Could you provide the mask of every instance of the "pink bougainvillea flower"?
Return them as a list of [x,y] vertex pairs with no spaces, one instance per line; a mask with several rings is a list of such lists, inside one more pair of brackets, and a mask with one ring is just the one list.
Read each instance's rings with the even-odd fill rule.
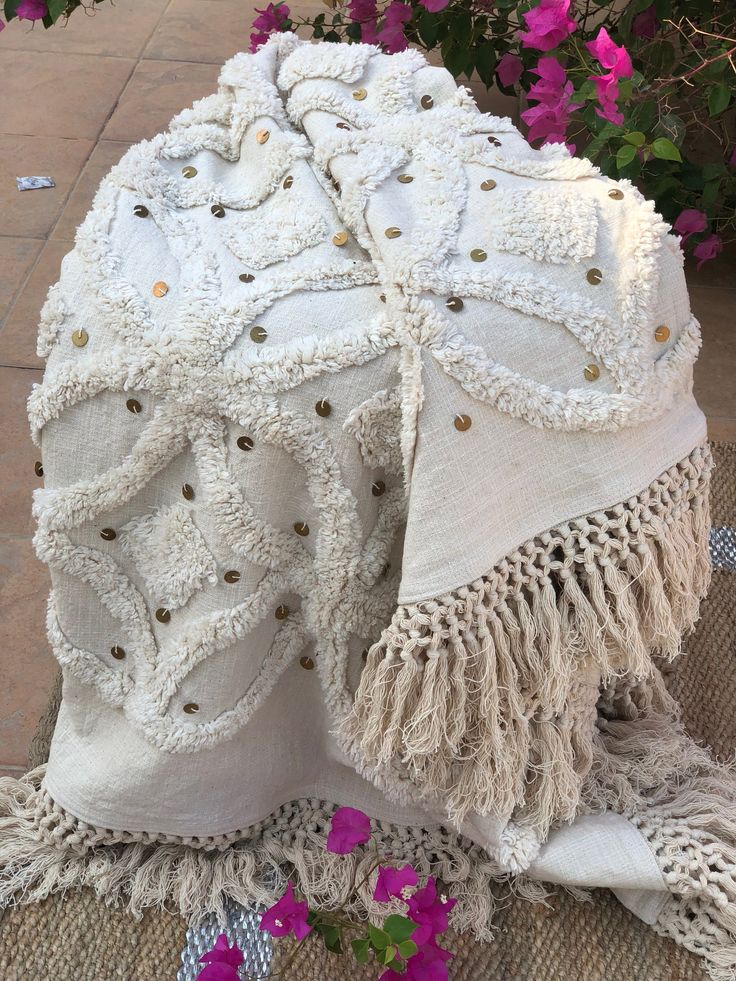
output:
[[713,259],[723,250],[723,244],[721,239],[717,234],[712,233],[694,247],[693,254],[699,261],[697,267],[698,271],[704,263]]
[[276,3],[269,3],[265,9],[261,10],[256,8],[257,17],[253,20],[252,26],[255,30],[250,36],[250,49],[253,53],[268,40],[271,33],[284,31],[284,22],[288,20],[290,13],[289,7],[285,3],[280,2]]
[[348,13],[352,21],[361,25],[361,39],[362,43],[377,44],[378,42],[377,18],[378,14],[376,0],[351,0],[347,5]]
[[385,51],[389,53],[395,53],[404,50],[408,47],[408,42],[404,33],[404,24],[412,18],[412,9],[410,5],[399,0],[393,0],[386,9],[383,25],[377,36]]
[[311,932],[312,928],[307,921],[309,911],[307,902],[298,902],[294,897],[292,884],[289,879],[286,892],[276,903],[262,914],[260,925],[260,929],[269,931],[274,937],[281,937],[293,933],[297,940],[302,940]]
[[213,949],[207,952],[199,959],[200,963],[207,963],[206,967],[197,975],[197,981],[239,981],[239,975],[237,969],[244,961],[244,955],[236,943],[230,948],[225,934],[220,934]]
[[576,30],[576,22],[568,14],[571,0],[540,0],[539,4],[526,13],[524,17],[528,30],[519,32],[518,36],[523,46],[543,51],[549,51],[556,47]]
[[357,809],[349,807],[341,807],[336,810],[332,818],[331,825],[326,844],[327,850],[338,854],[346,854],[352,852],[357,845],[368,841],[371,833],[370,820],[367,815]]
[[519,80],[523,72],[523,64],[520,58],[516,55],[510,52],[506,52],[499,61],[496,67],[496,72],[501,83],[505,86],[510,87],[515,85]]
[[568,81],[565,69],[554,57],[546,57],[541,59],[536,67],[530,70],[539,78],[529,89],[528,97],[537,103],[523,112],[521,117],[529,128],[528,135],[530,142],[539,140],[541,144],[556,143],[564,143],[570,115],[580,105],[570,102],[574,88],[572,82]]
[[445,8],[449,4],[449,0],[418,0],[429,12],[438,12]]
[[417,885],[418,877],[416,870],[409,864],[399,868],[388,866],[379,866],[378,876],[374,893],[374,899],[379,902],[388,902],[393,898],[401,898],[408,901],[409,895],[408,890]]
[[47,3],[43,0],[21,0],[16,10],[16,14],[19,19],[25,19],[33,21],[42,19],[48,12]]
[[624,46],[615,45],[605,28],[601,28],[596,38],[590,42],[586,42],[586,47],[607,71],[604,75],[588,76],[595,84],[598,99],[600,107],[595,110],[599,116],[616,125],[623,125],[624,117],[617,104],[620,92],[618,83],[621,78],[630,78],[634,72],[630,57]]
[[425,886],[414,893],[408,900],[408,917],[417,924],[417,928],[412,934],[412,940],[420,947],[433,940],[436,935],[445,931],[448,926],[448,914],[456,903],[455,899],[437,895],[435,879],[430,876]]
[[699,233],[703,231],[707,228],[708,222],[706,215],[697,209],[684,209],[678,216],[673,225],[674,231],[681,236],[681,244],[684,244],[691,235]]
[[433,939],[417,950],[417,953],[406,961],[406,972],[398,973],[390,968],[379,976],[379,981],[447,981],[448,977],[447,963],[453,956],[450,952],[438,946]]
[[635,17],[632,24],[632,36],[645,39],[650,39],[654,37],[661,25],[656,15],[656,9],[654,4],[653,4]]

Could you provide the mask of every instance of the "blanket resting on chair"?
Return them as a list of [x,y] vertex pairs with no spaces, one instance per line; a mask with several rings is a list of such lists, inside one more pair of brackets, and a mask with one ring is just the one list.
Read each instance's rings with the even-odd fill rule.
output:
[[250,903],[274,898],[288,872],[315,905],[347,901],[358,915],[374,912],[370,882],[345,896],[369,852],[334,857],[323,850],[325,827],[338,804],[370,813],[386,851],[440,877],[458,901],[450,919],[457,929],[492,935],[492,880],[509,875],[531,896],[543,881],[610,888],[639,916],[705,956],[714,977],[731,978],[736,967],[736,786],[732,774],[686,737],[657,666],[677,656],[708,586],[708,452],[704,419],[690,391],[700,331],[689,311],[678,241],[631,184],[614,182],[558,146],[532,151],[509,121],[479,113],[467,92],[412,50],[390,57],[369,46],[310,44],[285,35],[224,65],[218,92],[178,115],[167,132],[132,148],[104,181],[42,312],[39,345],[49,364],[28,405],[46,479],[35,500],[37,552],[52,570],[48,636],[64,672],[64,697],[47,769],[0,785],[2,902],[85,883],[135,908],[170,900],[193,918],[231,898]]

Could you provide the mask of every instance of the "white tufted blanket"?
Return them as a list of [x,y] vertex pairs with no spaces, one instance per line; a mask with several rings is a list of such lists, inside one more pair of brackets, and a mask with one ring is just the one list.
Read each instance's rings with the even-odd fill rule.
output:
[[677,239],[630,183],[612,181],[559,146],[532,151],[509,121],[479,113],[467,92],[413,51],[386,57],[370,46],[308,44],[286,34],[224,65],[218,92],[177,116],[168,131],[131,149],[103,183],[42,313],[39,347],[49,364],[28,405],[46,476],[35,500],[37,553],[52,567],[49,638],[64,671],[64,697],[47,770],[0,784],[0,899],[37,899],[53,889],[86,883],[136,909],[169,899],[194,918],[231,897],[247,903],[272,899],[289,867],[312,903],[346,901],[358,915],[374,911],[370,882],[350,893],[353,874],[371,855],[331,856],[323,851],[325,826],[335,805],[355,805],[370,814],[387,851],[438,875],[458,898],[453,925],[487,938],[492,932],[492,879],[510,873],[531,897],[537,880],[613,888],[638,915],[705,956],[714,977],[731,978],[736,967],[736,787],[732,775],[686,737],[656,665],[678,655],[708,584],[708,456],[704,419],[690,392],[700,330],[690,314]]

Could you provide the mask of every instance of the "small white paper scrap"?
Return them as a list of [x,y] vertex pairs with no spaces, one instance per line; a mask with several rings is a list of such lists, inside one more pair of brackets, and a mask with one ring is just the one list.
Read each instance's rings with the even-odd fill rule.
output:
[[24,177],[16,177],[17,190],[22,191],[33,189],[52,187],[56,187],[54,180],[49,176],[26,176]]

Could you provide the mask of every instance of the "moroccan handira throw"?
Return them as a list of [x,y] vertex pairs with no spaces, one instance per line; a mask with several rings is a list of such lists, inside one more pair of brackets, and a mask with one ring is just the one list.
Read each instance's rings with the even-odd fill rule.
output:
[[340,857],[324,850],[325,832],[338,805],[365,810],[386,853],[438,876],[457,899],[450,924],[485,940],[493,936],[494,881],[512,876],[515,890],[534,898],[547,882],[582,888],[605,886],[648,924],[702,955],[714,979],[736,977],[736,777],[688,737],[660,673],[694,625],[709,579],[709,455],[704,418],[691,393],[700,330],[689,309],[678,239],[630,183],[612,181],[558,144],[533,151],[509,120],[480,113],[467,91],[413,50],[387,56],[372,46],[309,43],[285,34],[223,66],[218,92],[177,115],[166,132],[131,148],[103,182],[42,312],[38,345],[48,365],[28,404],[46,476],[34,499],[37,552],[52,570],[47,632],[64,674],[63,699],[48,765],[0,786],[0,903],[26,902],[81,884],[134,910],[165,902],[195,920],[230,898],[247,904],[274,902],[288,874],[310,902],[369,916],[378,908],[360,870],[373,861],[368,848]]

